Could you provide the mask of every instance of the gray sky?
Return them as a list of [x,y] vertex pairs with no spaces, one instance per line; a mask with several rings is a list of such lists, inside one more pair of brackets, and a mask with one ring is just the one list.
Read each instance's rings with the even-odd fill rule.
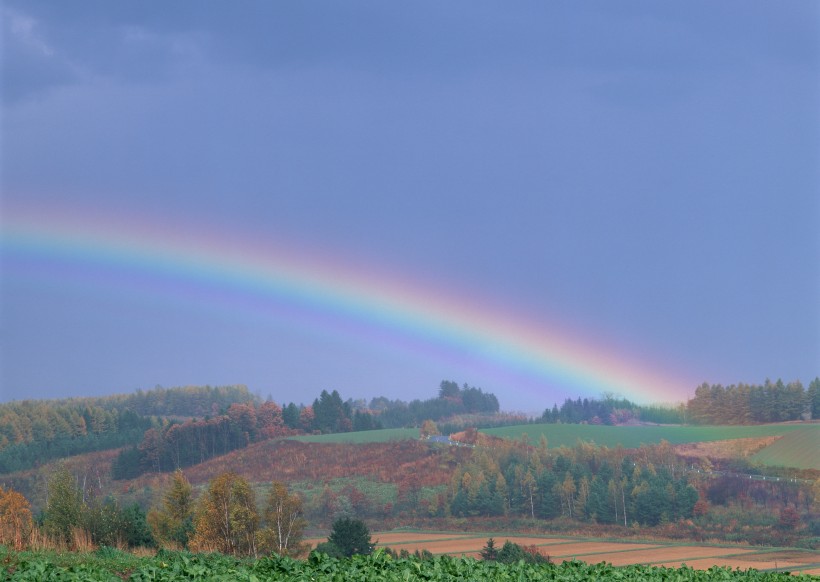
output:
[[[215,245],[238,236],[253,241],[260,256],[282,245],[406,281],[412,286],[487,305],[499,316],[572,331],[571,341],[674,377],[693,390],[698,383],[762,382],[767,377],[808,382],[820,372],[820,6],[816,1],[769,2],[193,2],[26,2],[2,1],[2,188],[0,228],[54,214],[101,225],[111,217],[152,227],[160,240],[178,231],[197,233]],[[504,408],[537,411],[569,395],[597,395],[603,387],[570,385],[546,373],[535,378],[478,353],[394,329],[270,297],[233,296],[226,302],[219,284],[164,280],[151,270],[95,264],[51,250],[23,251],[8,237],[0,240],[0,398],[7,399],[112,393],[163,385],[242,383],[278,401],[310,402],[322,389],[338,389],[344,397],[430,397],[445,378],[495,391]],[[647,401],[646,387],[622,395]]]

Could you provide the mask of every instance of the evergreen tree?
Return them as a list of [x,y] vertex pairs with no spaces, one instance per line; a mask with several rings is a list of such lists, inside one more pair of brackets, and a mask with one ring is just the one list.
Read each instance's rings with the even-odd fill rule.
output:
[[498,558],[498,552],[495,547],[495,543],[493,538],[489,538],[486,543],[485,547],[480,551],[480,555],[483,560],[494,561]]
[[365,523],[361,520],[348,518],[339,518],[333,524],[331,533],[328,538],[328,542],[337,548],[343,556],[349,557],[355,554],[368,555],[372,553],[375,544],[371,540],[370,532]]

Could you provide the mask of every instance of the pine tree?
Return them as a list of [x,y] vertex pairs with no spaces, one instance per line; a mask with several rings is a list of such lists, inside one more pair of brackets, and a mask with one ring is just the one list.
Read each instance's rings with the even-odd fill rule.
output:
[[480,555],[483,560],[491,561],[495,561],[497,558],[498,552],[495,547],[495,543],[493,538],[489,538],[486,543],[485,547],[480,551]]
[[330,536],[328,538],[328,542],[340,551],[343,556],[349,557],[356,554],[367,555],[371,554],[375,544],[372,542],[369,530],[364,522],[358,519],[340,518],[334,522]]

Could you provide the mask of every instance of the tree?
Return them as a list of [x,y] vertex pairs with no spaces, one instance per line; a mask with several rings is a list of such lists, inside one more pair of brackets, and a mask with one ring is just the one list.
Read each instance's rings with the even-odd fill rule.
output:
[[501,549],[497,553],[497,561],[510,564],[518,562],[522,560],[528,563],[550,563],[550,558],[542,554],[534,546],[524,547],[510,541],[507,539]]
[[307,523],[303,516],[302,499],[297,495],[289,493],[286,485],[280,482],[273,482],[268,496],[264,517],[266,527],[259,532],[260,546],[283,556],[298,556],[305,552],[305,546],[302,542],[304,529]]
[[480,551],[480,555],[483,560],[491,561],[495,561],[498,555],[498,551],[495,547],[495,543],[492,537],[487,540],[486,544],[482,550]]
[[426,438],[432,436],[439,435],[440,433],[434,421],[428,419],[423,422],[420,429],[420,438]]
[[229,472],[221,474],[210,481],[207,490],[203,495],[198,506],[194,535],[190,542],[191,548],[195,551],[217,551],[226,554],[256,556],[256,536],[259,520],[256,508],[254,493],[246,480],[235,473]]
[[27,499],[20,493],[12,489],[6,489],[0,484],[0,544],[21,551],[28,542],[33,527],[30,505]]
[[443,380],[440,384],[439,398],[443,399],[447,398],[452,399],[457,399],[460,394],[460,389],[457,383],[452,381]]
[[820,377],[816,377],[809,385],[807,397],[808,399],[808,404],[812,419],[820,419]]
[[375,544],[371,540],[370,532],[365,523],[361,520],[348,518],[340,518],[334,522],[330,536],[328,538],[328,542],[337,548],[343,556],[349,557],[355,554],[368,555],[372,553]]
[[73,529],[80,525],[83,514],[83,504],[82,493],[78,486],[74,477],[66,468],[62,467],[55,472],[51,477],[48,484],[48,496],[43,523],[45,531],[59,543],[67,544],[71,542],[73,535]]
[[180,469],[173,473],[170,486],[163,496],[163,509],[154,509],[149,512],[147,519],[154,537],[164,545],[177,545],[181,547],[186,547],[194,529],[193,523],[194,505],[192,487]]

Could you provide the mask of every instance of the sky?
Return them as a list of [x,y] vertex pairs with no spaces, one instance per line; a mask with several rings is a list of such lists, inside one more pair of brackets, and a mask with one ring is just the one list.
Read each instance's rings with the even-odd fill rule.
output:
[[262,398],[309,403],[325,388],[349,397],[430,398],[444,379],[493,391],[504,409],[536,413],[565,398],[613,393],[641,402],[683,402],[700,383],[761,383],[767,378],[811,382],[820,372],[820,4],[812,0],[775,3],[753,1],[347,2],[57,2],[3,0],[0,196],[0,400],[102,395],[163,386],[245,384]]

